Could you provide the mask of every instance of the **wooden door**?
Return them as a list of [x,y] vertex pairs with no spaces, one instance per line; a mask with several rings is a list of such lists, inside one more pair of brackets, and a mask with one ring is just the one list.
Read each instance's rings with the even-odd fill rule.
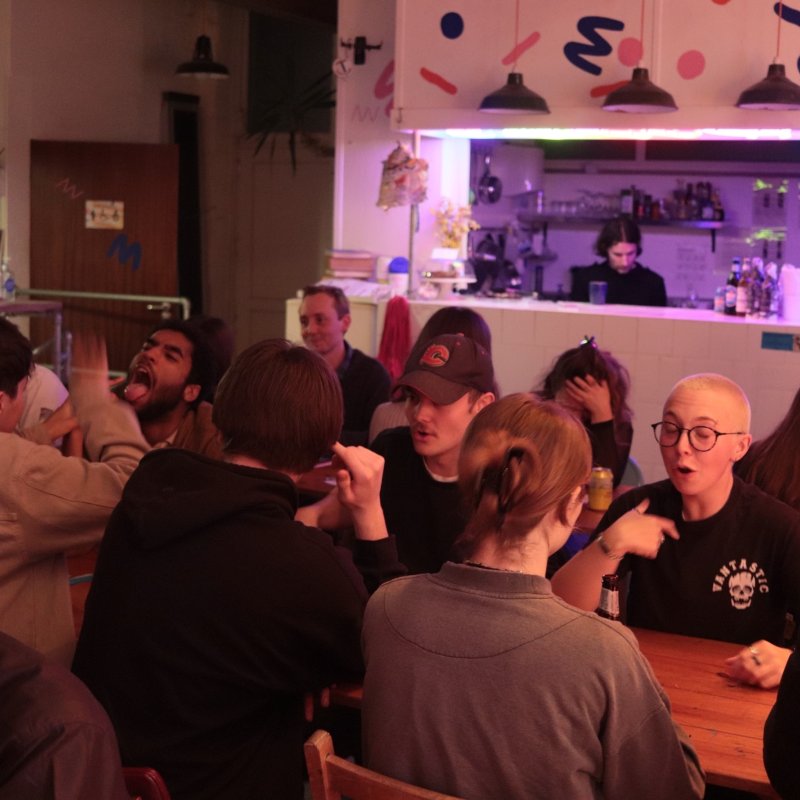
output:
[[[177,296],[178,146],[170,145],[76,142],[31,141],[31,248],[30,283],[32,288],[144,295]],[[65,299],[64,326],[72,332],[84,330],[97,331],[107,338],[110,369],[124,371],[147,332],[160,319],[159,311],[147,311],[142,302]],[[35,343],[48,339],[46,327],[32,325],[31,334]]]

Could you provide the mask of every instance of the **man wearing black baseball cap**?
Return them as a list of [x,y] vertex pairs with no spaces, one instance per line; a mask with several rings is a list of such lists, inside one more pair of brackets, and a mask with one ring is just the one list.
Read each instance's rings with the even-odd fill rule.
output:
[[390,534],[396,535],[400,559],[412,573],[437,571],[446,560],[453,557],[452,545],[466,523],[457,482],[457,469],[462,439],[469,423],[480,410],[495,400],[494,371],[489,353],[473,340],[461,334],[446,334],[434,338],[413,351],[395,388],[404,391],[409,426],[384,431],[373,441],[372,448],[385,458],[381,500]]

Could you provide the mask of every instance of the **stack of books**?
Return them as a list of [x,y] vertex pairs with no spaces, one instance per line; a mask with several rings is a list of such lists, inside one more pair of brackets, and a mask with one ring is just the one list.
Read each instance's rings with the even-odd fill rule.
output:
[[375,278],[375,272],[377,256],[371,252],[355,250],[329,250],[328,254],[328,267],[327,274],[336,278],[357,278],[371,280]]

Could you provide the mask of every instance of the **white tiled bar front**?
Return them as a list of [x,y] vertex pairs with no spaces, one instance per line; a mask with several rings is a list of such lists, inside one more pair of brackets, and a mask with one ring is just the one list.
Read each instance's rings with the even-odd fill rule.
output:
[[[594,335],[600,347],[609,350],[629,368],[632,381],[631,404],[634,414],[634,437],[632,451],[649,482],[665,477],[660,455],[648,425],[660,419],[662,404],[669,390],[679,378],[695,372],[717,371],[740,383],[749,396],[753,411],[752,430],[756,438],[767,434],[785,414],[800,384],[800,352],[762,349],[762,335],[765,331],[800,336],[800,324],[773,320],[742,319],[703,310],[605,305],[601,307],[580,303],[457,297],[446,302],[473,308],[482,314],[492,330],[494,365],[502,394],[528,390],[537,385],[559,353],[578,344],[584,335]],[[385,302],[362,307],[348,339],[374,356],[379,345]],[[410,301],[413,338],[430,315],[446,304],[440,301]],[[287,304],[287,338],[298,340],[296,301]]]

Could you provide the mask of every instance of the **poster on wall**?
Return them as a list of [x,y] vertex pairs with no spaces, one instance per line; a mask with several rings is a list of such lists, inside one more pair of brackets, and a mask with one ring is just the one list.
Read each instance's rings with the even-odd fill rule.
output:
[[124,202],[116,201],[86,200],[85,205],[85,225],[86,229],[119,230],[124,229]]

